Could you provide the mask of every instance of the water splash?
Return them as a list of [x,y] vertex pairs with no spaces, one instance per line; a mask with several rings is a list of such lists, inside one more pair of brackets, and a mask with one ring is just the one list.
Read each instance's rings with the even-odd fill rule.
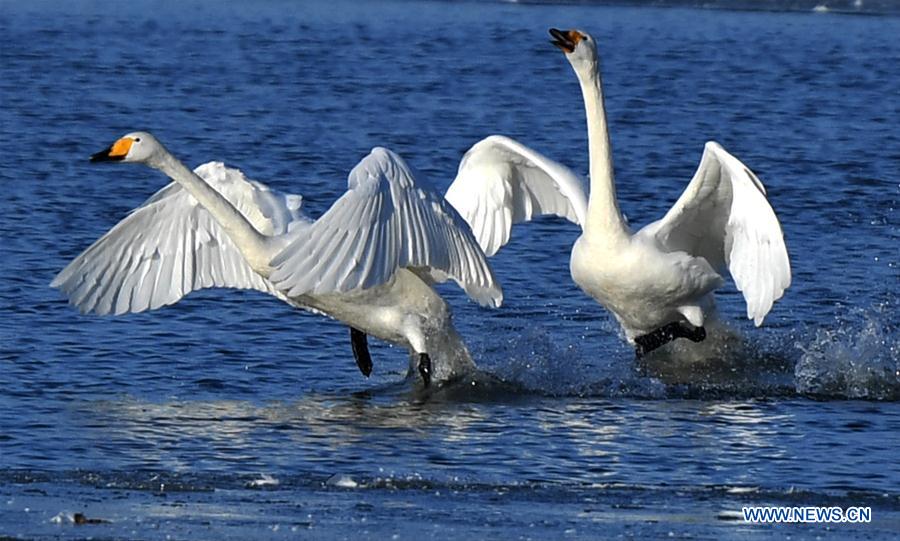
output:
[[524,328],[484,355],[490,362],[481,366],[493,380],[482,378],[482,392],[504,389],[507,393],[612,398],[693,398],[702,399],[784,397],[810,396],[819,399],[853,399],[900,400],[900,338],[890,302],[875,309],[853,311],[838,319],[834,328],[800,332],[799,336],[776,332],[744,334],[726,323],[717,322],[709,328],[709,339],[698,344],[682,340],[674,342],[637,361],[624,346],[596,354],[588,344],[560,342],[542,328]]
[[511,337],[482,352],[484,374],[494,380],[496,389],[498,383],[509,391],[519,394],[564,397],[576,396],[661,398],[665,396],[665,385],[655,378],[641,374],[633,362],[630,349],[626,347],[595,353],[593,343],[562,341],[542,328],[524,325],[513,332],[499,334]]
[[[793,370],[796,359],[784,354],[785,344],[774,345],[757,334],[747,339],[737,330],[720,321],[708,325],[708,338],[700,343],[677,340],[638,360],[623,338],[611,340],[597,353],[595,341],[561,341],[540,327],[525,327],[509,333],[496,333],[512,337],[491,349],[480,352],[479,367],[508,387],[509,392],[561,397],[565,396],[650,399],[683,398],[718,399],[722,398],[787,396],[794,395]],[[612,333],[619,331],[616,325],[608,331]]]
[[796,365],[794,372],[797,393],[827,397],[886,400],[900,400],[900,338],[895,324],[891,320],[891,303],[886,303],[871,310],[854,310],[847,316],[837,317],[837,327],[830,329],[819,329],[810,343],[796,345],[803,353]]
[[514,382],[525,389],[551,394],[576,394],[580,391],[585,391],[585,383],[577,370],[573,368],[584,364],[584,360],[572,345],[561,345],[556,343],[551,335],[540,328],[527,328],[505,341],[501,350],[497,352],[499,361],[493,370],[496,376],[507,382]]

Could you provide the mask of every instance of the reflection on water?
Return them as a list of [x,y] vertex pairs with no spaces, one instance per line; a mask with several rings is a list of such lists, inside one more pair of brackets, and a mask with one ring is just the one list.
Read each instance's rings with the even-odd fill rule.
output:
[[[786,478],[797,486],[816,486],[840,478],[829,465],[831,454],[847,448],[878,453],[883,442],[872,435],[896,429],[890,417],[866,425],[864,431],[855,430],[852,423],[829,432],[816,420],[825,408],[833,420],[855,418],[865,403],[857,407],[797,402],[772,403],[758,400],[698,403],[691,400],[622,400],[559,398],[523,395],[504,401],[457,400],[409,401],[393,387],[365,397],[312,395],[290,402],[259,404],[245,401],[199,400],[158,403],[131,399],[95,402],[77,411],[71,429],[91,445],[84,458],[114,456],[117,462],[163,471],[188,472],[196,469],[250,474],[291,471],[300,462],[309,473],[326,478],[338,472],[368,479],[422,477],[441,482],[460,480],[505,484],[523,477],[535,482],[594,483],[603,482],[762,485]],[[867,487],[889,486],[896,466],[861,465],[857,472],[868,471]],[[797,477],[797,467],[811,470]]]

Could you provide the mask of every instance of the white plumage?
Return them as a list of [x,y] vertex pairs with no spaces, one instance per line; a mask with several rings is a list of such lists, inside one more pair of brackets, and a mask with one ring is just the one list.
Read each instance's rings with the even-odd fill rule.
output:
[[441,281],[452,278],[475,300],[484,305],[499,306],[502,296],[482,252],[465,222],[449,204],[421,181],[416,182],[409,168],[398,156],[383,148],[375,148],[370,155],[351,171],[348,181],[348,191],[334,203],[330,209],[272,260],[273,271],[271,279],[290,296],[350,291],[370,288],[388,281],[397,268],[424,268]]
[[[156,193],[83,252],[55,277],[51,285],[63,291],[72,303],[83,312],[101,315],[135,313],[173,304],[192,291],[210,287],[252,289],[279,296],[271,283],[252,269],[216,220],[178,183],[172,182]],[[302,197],[277,192],[260,183],[246,179],[241,171],[225,167],[221,162],[210,162],[195,168],[195,173],[239,210],[258,231],[269,236],[283,235],[304,221],[300,213]]]
[[714,142],[707,142],[697,171],[685,191],[662,219],[647,226],[637,233],[643,238],[656,240],[668,251],[682,251],[707,260],[714,269],[721,273],[728,270],[745,299],[747,306],[747,315],[758,326],[790,283],[791,275],[787,252],[779,222],[767,199],[764,185],[745,165]]
[[50,284],[61,289],[80,310],[100,314],[138,312],[172,304],[191,291],[207,287],[225,287],[261,290],[295,306],[335,318],[362,332],[408,348],[412,354],[430,354],[434,381],[450,379],[474,367],[466,348],[452,324],[451,310],[430,284],[452,278],[482,305],[499,306],[503,296],[483,253],[462,218],[430,188],[415,179],[403,159],[386,149],[376,148],[356,166],[349,176],[349,190],[318,220],[311,222],[300,214],[301,196],[281,194],[217,162],[206,164],[191,172],[147,132],[134,132],[116,141],[109,149],[94,156],[91,160],[137,162],[160,170],[176,181],[158,192],[70,263]]
[[582,225],[587,211],[587,200],[583,181],[567,167],[551,160],[508,137],[493,135],[475,144],[464,156],[459,166],[458,172],[445,197],[468,222],[485,253],[490,257],[509,241],[512,226],[540,215],[555,215]]
[[581,180],[571,170],[508,138],[494,135],[474,145],[466,155],[446,196],[470,224],[485,253],[492,254],[508,241],[512,225],[539,215],[551,214],[564,217],[582,226],[583,233],[574,246],[570,262],[573,279],[587,293],[616,315],[630,342],[673,323],[685,321],[700,328],[715,306],[711,293],[725,283],[721,275],[727,268],[746,301],[748,317],[758,326],[791,282],[790,266],[780,224],[766,198],[765,187],[747,167],[715,142],[708,142],[696,174],[670,211],[662,218],[633,234],[618,207],[596,48],[593,38],[584,32],[551,30],[557,45],[563,48],[579,79],[586,107],[591,165],[590,200],[586,197]]

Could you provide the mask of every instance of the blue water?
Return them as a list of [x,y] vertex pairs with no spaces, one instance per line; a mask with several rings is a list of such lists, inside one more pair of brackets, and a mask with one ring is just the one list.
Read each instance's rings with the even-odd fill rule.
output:
[[[0,536],[33,539],[105,539],[460,538],[763,538],[892,539],[900,529],[900,56],[900,18],[826,14],[588,6],[439,3],[137,2],[0,2]],[[441,287],[483,374],[459,386],[423,396],[405,381],[406,352],[372,340],[375,374],[365,380],[354,365],[345,327],[253,292],[206,290],[157,312],[114,318],[83,317],[47,284],[65,264],[167,181],[142,166],[91,166],[86,158],[129,130],[150,129],[189,165],[220,159],[283,191],[303,194],[307,212],[316,217],[346,188],[346,173],[375,144],[393,148],[436,185],[446,188],[465,149],[487,134],[508,134],[584,173],[587,168],[586,135],[578,83],[561,53],[548,44],[547,27],[583,27],[600,43],[621,206],[634,225],[661,217],[690,179],[706,140],[716,139],[759,174],[784,225],[795,281],[759,330],[744,318],[741,296],[731,286],[718,297],[722,320],[740,339],[700,363],[678,364],[683,346],[638,366],[610,316],[571,284],[567,255],[579,231],[567,222],[547,218],[515,230],[513,242],[492,261],[507,299],[501,310],[479,309],[454,286]],[[871,525],[750,526],[735,518],[742,505],[864,505],[874,510]],[[110,522],[75,526],[74,512]]]

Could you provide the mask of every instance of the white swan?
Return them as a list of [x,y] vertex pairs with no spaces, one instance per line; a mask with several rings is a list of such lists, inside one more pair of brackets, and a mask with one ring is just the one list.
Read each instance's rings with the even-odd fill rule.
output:
[[463,158],[456,178],[445,196],[468,222],[487,255],[492,255],[508,240],[512,224],[543,214],[561,215],[582,226],[583,232],[572,249],[570,271],[578,286],[614,314],[639,356],[681,336],[697,341],[705,338],[704,324],[714,308],[712,292],[725,283],[720,274],[727,268],[747,302],[747,315],[758,326],[791,282],[791,271],[782,231],[760,180],[744,165],[715,142],[707,143],[698,169],[684,193],[664,217],[632,234],[619,209],[615,192],[612,161],[595,40],[585,32],[550,29],[554,44],[563,49],[579,80],[585,104],[590,152],[590,198],[587,202],[581,180],[567,168],[510,139],[494,135],[474,145]]
[[175,181],[158,192],[82,253],[55,277],[51,286],[60,288],[81,311],[101,314],[137,312],[172,304],[193,290],[209,287],[250,288],[268,293],[294,306],[332,317],[350,326],[354,354],[361,371],[367,376],[372,369],[365,339],[366,333],[410,349],[410,368],[418,368],[425,383],[448,380],[474,367],[464,343],[453,326],[450,308],[429,284],[453,278],[478,303],[498,307],[503,297],[481,249],[458,214],[438,195],[414,177],[401,158],[388,150],[377,147],[349,173],[349,190],[315,223],[299,215],[301,197],[281,194],[218,163],[208,163],[191,172],[148,133],[134,131],[90,159],[142,163],[162,171]]

